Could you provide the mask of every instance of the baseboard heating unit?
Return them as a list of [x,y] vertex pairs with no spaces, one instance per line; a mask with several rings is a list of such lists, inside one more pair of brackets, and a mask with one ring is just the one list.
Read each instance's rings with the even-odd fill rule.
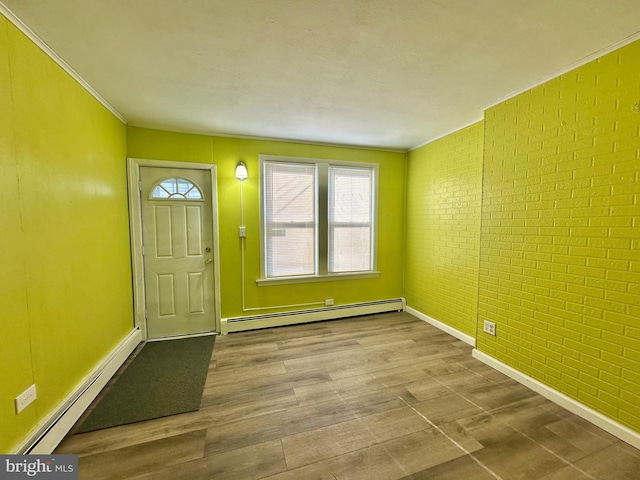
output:
[[237,317],[221,319],[221,334],[241,331],[289,325],[357,316],[362,315],[395,311],[403,311],[406,305],[405,298],[392,299],[343,305],[337,305],[311,309]]

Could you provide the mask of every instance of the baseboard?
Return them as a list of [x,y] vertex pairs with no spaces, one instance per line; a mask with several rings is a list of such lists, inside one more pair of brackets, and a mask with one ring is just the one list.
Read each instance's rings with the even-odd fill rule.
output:
[[221,333],[225,334],[235,332],[305,323],[343,318],[362,315],[404,310],[405,304],[403,297],[395,299],[367,302],[355,304],[339,305],[321,308],[285,312],[270,314],[228,318],[222,318],[221,323]]
[[100,392],[142,340],[140,329],[135,329],[117,345],[69,395],[38,425],[16,449],[17,454],[51,454]]
[[415,309],[411,307],[407,306],[405,310],[412,315],[428,323],[470,345],[475,347],[475,338],[456,329],[450,326],[427,315],[422,313]]
[[640,449],[640,433],[629,428],[577,401],[546,385],[541,382],[478,350],[474,349],[472,353],[473,357],[497,370],[571,412],[581,417],[636,448]]

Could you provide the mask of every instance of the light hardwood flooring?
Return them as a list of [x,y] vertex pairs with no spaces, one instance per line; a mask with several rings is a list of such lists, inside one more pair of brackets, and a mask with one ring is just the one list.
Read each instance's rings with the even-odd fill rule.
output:
[[87,433],[68,435],[55,452],[79,454],[80,479],[141,479],[168,480],[229,479],[310,480],[314,479],[545,480],[640,480],[640,452],[471,357],[471,347],[408,314],[400,312],[219,336],[215,344],[200,411]]

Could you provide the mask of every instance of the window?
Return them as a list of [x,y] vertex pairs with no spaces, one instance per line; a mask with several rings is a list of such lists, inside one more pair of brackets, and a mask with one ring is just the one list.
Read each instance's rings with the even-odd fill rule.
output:
[[262,279],[326,277],[326,276],[374,273],[375,263],[375,241],[376,165],[347,162],[340,162],[282,157],[261,156],[262,220]]
[[264,171],[264,197],[266,253],[266,269],[267,277],[306,275],[314,275],[316,271],[316,170],[314,165],[278,163],[266,163]]
[[201,191],[191,182],[183,178],[168,178],[159,182],[151,191],[150,199],[191,200],[202,200],[203,198]]
[[365,168],[337,167],[329,166],[328,198],[329,204],[328,215],[329,237],[329,273],[356,271],[372,270],[372,252],[371,245],[372,241],[373,207],[373,170]]

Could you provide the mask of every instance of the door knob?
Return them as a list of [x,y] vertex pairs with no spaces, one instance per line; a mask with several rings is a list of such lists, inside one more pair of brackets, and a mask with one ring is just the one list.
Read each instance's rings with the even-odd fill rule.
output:
[[205,264],[211,264],[213,260],[211,259],[213,258],[209,258],[205,260]]

